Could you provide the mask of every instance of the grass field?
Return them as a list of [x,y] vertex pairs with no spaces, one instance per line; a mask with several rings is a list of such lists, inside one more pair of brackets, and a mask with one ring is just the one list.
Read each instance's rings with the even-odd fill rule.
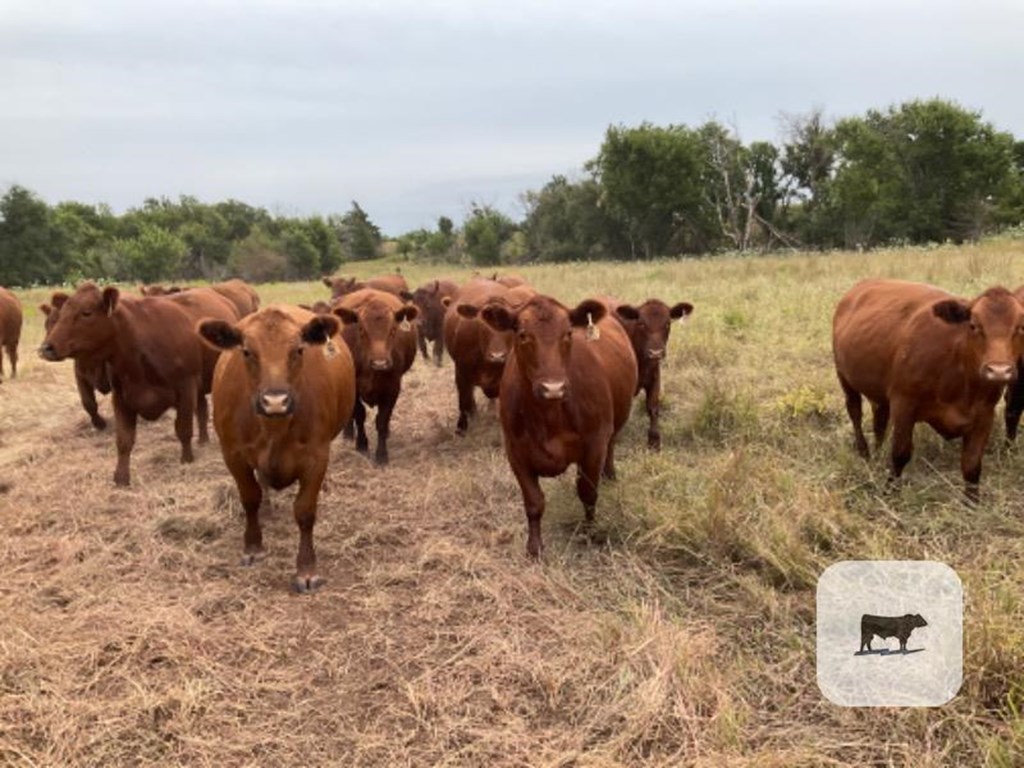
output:
[[[113,488],[113,437],[94,432],[76,400],[71,363],[45,364],[33,354],[42,338],[41,290],[27,291],[22,375],[0,387],[0,762],[7,765],[758,766],[1021,766],[1024,757],[1024,456],[1004,448],[1000,427],[985,458],[981,506],[969,510],[960,501],[959,449],[921,426],[901,494],[885,492],[886,458],[858,459],[830,358],[830,320],[837,298],[860,277],[881,276],[933,282],[970,297],[991,285],[1024,283],[1024,242],[995,240],[975,247],[521,268],[533,285],[568,302],[598,293],[692,301],[694,316],[673,331],[664,376],[663,452],[646,451],[646,419],[639,399],[617,450],[619,481],[601,486],[595,533],[585,537],[571,474],[546,482],[545,560],[536,565],[525,558],[525,522],[519,492],[505,462],[496,414],[484,407],[466,439],[455,438],[456,400],[450,359],[441,370],[418,360],[395,410],[389,468],[377,468],[338,439],[315,534],[324,589],[310,598],[288,592],[297,541],[288,491],[276,496],[264,533],[270,556],[253,570],[240,567],[242,520],[237,494],[214,443],[198,450],[196,464],[181,467],[170,418],[140,426],[130,490]],[[966,596],[964,684],[956,700],[935,709],[843,709],[823,700],[815,683],[815,579],[832,561],[873,558],[942,560],[960,572]],[[264,303],[322,298],[322,284],[261,286]],[[402,265],[410,284],[467,271]],[[393,268],[378,262],[357,267],[363,277]]]

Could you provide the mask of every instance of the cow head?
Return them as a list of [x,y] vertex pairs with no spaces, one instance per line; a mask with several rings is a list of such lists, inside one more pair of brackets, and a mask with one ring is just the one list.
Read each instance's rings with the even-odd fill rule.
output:
[[948,299],[936,302],[932,308],[934,315],[960,331],[966,340],[963,349],[967,357],[963,362],[978,372],[979,377],[989,382],[1004,383],[1016,378],[1017,362],[1024,352],[1024,305],[1012,294],[1002,287],[990,288],[970,302],[960,299]]
[[904,617],[904,621],[910,626],[915,628],[928,626],[928,624],[924,618],[919,614],[906,614]]
[[364,358],[370,369],[377,371],[388,371],[394,367],[394,345],[401,324],[414,320],[418,313],[417,307],[410,304],[404,305],[396,310],[388,302],[372,299],[353,309],[338,306],[333,312],[347,325],[357,326],[358,342],[358,355]]
[[421,327],[421,331],[427,340],[435,340],[441,336],[444,316],[447,305],[442,302],[445,297],[440,296],[440,288],[439,281],[435,280],[411,292],[405,291],[401,295],[404,300],[412,303],[418,308]]
[[316,314],[331,314],[332,310],[331,304],[322,300],[318,300],[311,305],[305,304],[299,304],[300,307]]
[[50,304],[43,303],[38,307],[45,317],[44,324],[44,330],[48,333],[56,324],[60,316],[61,307],[65,304],[68,298],[67,294],[62,292],[56,292],[52,294]]
[[499,333],[513,333],[515,338],[514,346],[517,364],[530,385],[535,398],[543,400],[561,400],[569,394],[569,361],[574,338],[573,329],[586,327],[601,320],[608,313],[605,304],[593,299],[584,300],[571,310],[550,297],[536,296],[519,308],[511,308],[500,303],[486,304],[481,312],[482,320]]
[[335,299],[353,292],[359,289],[362,285],[358,283],[355,277],[349,278],[333,278],[325,276],[322,280],[325,285],[331,289],[331,298]]
[[328,342],[340,329],[340,322],[331,315],[318,315],[303,323],[277,308],[271,307],[247,317],[235,325],[222,320],[202,320],[196,329],[207,344],[220,351],[235,350],[243,357],[252,395],[252,405],[257,415],[269,418],[281,418],[290,416],[298,405],[297,384],[303,368],[304,355],[310,347],[317,347]]
[[62,293],[55,293],[51,298],[52,309],[47,314],[47,334],[38,352],[42,358],[49,361],[59,361],[70,357],[74,358],[95,353],[112,346],[115,330],[111,317],[120,298],[119,290],[113,286],[102,289],[91,283],[84,283],[70,297]]
[[[479,335],[480,355],[487,364],[498,366],[504,365],[512,344],[512,329],[500,329],[490,323],[483,321],[483,326],[487,332]],[[467,304],[458,304],[455,311],[462,317],[471,320],[479,318],[483,320],[481,309],[475,305]],[[492,301],[484,305],[485,308],[492,305],[501,306],[505,304]]]
[[616,308],[616,313],[623,321],[639,360],[660,361],[666,357],[667,347],[672,321],[689,316],[693,310],[693,305],[687,302],[680,302],[671,307],[657,299],[650,299],[637,307],[630,305],[621,305]]
[[150,297],[156,297],[169,295],[182,292],[182,288],[178,286],[146,285],[139,285],[140,292],[143,296]]

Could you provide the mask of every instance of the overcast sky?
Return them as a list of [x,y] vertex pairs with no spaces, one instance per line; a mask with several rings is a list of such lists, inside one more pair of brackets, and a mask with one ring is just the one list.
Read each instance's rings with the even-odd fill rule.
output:
[[150,196],[191,194],[210,202],[232,197],[287,215],[342,212],[356,199],[389,235],[433,224],[442,213],[460,222],[472,201],[494,204],[519,218],[518,193],[542,186],[554,173],[579,174],[610,124],[698,124],[712,117],[735,125],[744,140],[780,138],[779,115],[822,106],[830,117],[852,115],[912,98],[941,96],[978,110],[997,127],[1024,138],[1022,0],[953,2],[806,1],[604,2],[600,0],[329,2],[296,1],[194,2],[0,0],[0,184],[22,183],[51,203],[67,199],[109,203],[118,213]]

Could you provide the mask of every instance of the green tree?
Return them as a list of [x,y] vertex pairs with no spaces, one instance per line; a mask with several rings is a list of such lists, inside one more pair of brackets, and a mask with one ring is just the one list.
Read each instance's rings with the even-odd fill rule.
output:
[[303,222],[303,228],[306,236],[317,252],[319,265],[318,269],[325,274],[333,274],[340,266],[343,260],[342,249],[335,230],[328,223],[325,219],[319,216],[313,216]]
[[275,238],[258,225],[254,225],[247,236],[233,244],[229,260],[229,268],[232,273],[250,282],[257,283],[280,281],[285,279],[289,268],[288,260]]
[[166,280],[179,276],[187,247],[183,240],[164,228],[151,223],[141,223],[137,237],[115,240],[114,249],[119,254],[122,274],[118,277],[149,283]]
[[501,260],[501,246],[516,230],[515,223],[506,215],[490,206],[473,204],[470,212],[462,227],[466,253],[474,264],[481,266],[498,265]]
[[0,200],[0,285],[11,286],[37,284],[51,284],[62,281],[67,264],[61,234],[51,209],[31,191],[18,185],[12,185]]
[[530,259],[537,261],[560,261],[611,258],[629,248],[618,223],[611,219],[601,204],[601,188],[594,179],[586,179],[577,183],[570,182],[565,176],[556,175],[539,191],[526,192],[522,199],[528,212],[524,223],[525,247]]
[[284,229],[280,238],[280,251],[284,254],[287,264],[285,275],[285,280],[306,280],[315,278],[320,275],[321,269],[320,253],[310,238],[306,229],[299,224],[293,224]]
[[380,230],[370,219],[366,212],[353,200],[351,209],[337,220],[335,224],[343,255],[346,260],[363,260],[376,258],[379,254],[382,239]]

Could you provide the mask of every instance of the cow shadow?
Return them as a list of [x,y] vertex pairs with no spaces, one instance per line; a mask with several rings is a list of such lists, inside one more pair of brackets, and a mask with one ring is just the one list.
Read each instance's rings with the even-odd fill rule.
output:
[[908,655],[924,651],[924,648],[906,649],[908,650],[891,649],[862,650],[854,653],[853,656],[860,656],[877,655],[881,656],[894,655]]

